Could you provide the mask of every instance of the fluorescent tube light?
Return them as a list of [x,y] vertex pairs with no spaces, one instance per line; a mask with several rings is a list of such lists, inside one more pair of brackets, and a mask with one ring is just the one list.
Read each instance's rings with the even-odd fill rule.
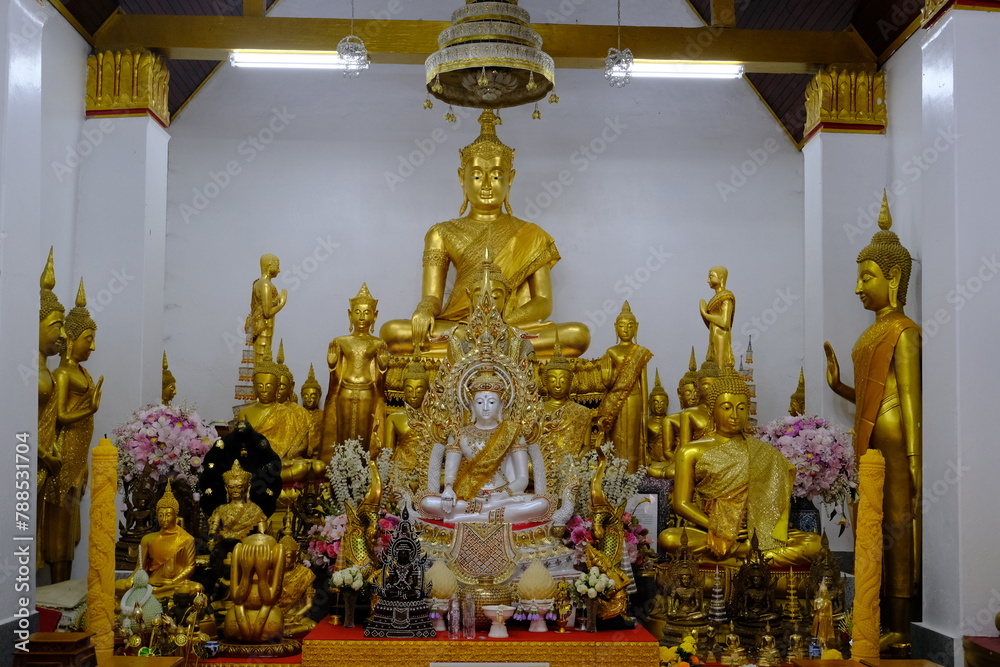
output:
[[717,63],[679,62],[636,60],[630,68],[631,77],[669,77],[692,78],[740,78],[743,74],[744,69],[743,64]]
[[285,68],[308,69],[333,69],[344,70],[349,64],[344,62],[336,51],[321,52],[233,51],[230,55],[230,64],[235,67]]

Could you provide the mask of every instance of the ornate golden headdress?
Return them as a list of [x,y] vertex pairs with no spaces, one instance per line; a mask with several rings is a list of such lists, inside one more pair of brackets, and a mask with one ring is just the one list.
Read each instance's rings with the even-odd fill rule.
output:
[[429,383],[429,376],[424,366],[420,362],[413,358],[406,366],[401,379],[405,382],[408,380],[421,380]]
[[875,233],[870,244],[861,250],[857,258],[858,263],[868,260],[874,261],[880,268],[884,276],[888,278],[891,270],[896,267],[900,268],[900,281],[897,293],[897,300],[900,305],[906,305],[906,296],[912,265],[912,259],[910,254],[900,242],[899,237],[891,231],[892,221],[887,200],[887,195],[884,189],[883,199],[878,224],[881,230]]
[[54,271],[54,264],[53,249],[51,246],[48,258],[40,278],[40,322],[53,312],[59,311],[65,314],[65,309],[55,294],[52,290],[55,286],[56,282]]
[[279,377],[283,376],[288,378],[290,384],[294,384],[294,377],[288,366],[284,364],[285,354],[284,356],[283,339],[279,339],[279,348],[275,366],[275,368]]
[[251,473],[243,469],[238,460],[235,460],[230,470],[222,474],[224,482],[227,486],[232,482],[237,482],[242,486],[246,486],[249,482],[252,476]]
[[515,150],[502,143],[497,136],[495,126],[502,124],[502,119],[490,109],[485,109],[481,114],[478,120],[481,126],[480,134],[471,144],[459,150],[462,168],[474,157],[490,158],[500,156],[502,164],[509,169],[513,164]]
[[506,385],[490,368],[478,374],[469,385],[469,389],[472,394],[489,391],[501,395],[505,393]]
[[68,313],[65,319],[65,329],[68,337],[75,340],[85,331],[89,329],[96,331],[97,325],[91,317],[89,311],[86,307],[87,302],[86,297],[83,278],[81,277],[74,308]]
[[173,509],[175,513],[179,512],[179,504],[176,498],[172,492],[171,480],[168,479],[165,491],[159,500],[156,505],[156,509],[159,510],[164,507]]
[[378,300],[374,298],[367,287],[366,283],[363,283],[356,296],[349,299],[351,310],[359,306],[369,305],[373,311],[377,308]]
[[296,540],[292,537],[292,529],[291,524],[292,512],[288,512],[285,517],[283,529],[283,536],[278,542],[285,550],[285,554],[293,554],[293,560],[300,551],[300,546]]
[[686,384],[697,384],[699,379],[698,374],[698,370],[694,346],[692,346],[690,359],[689,362],[689,369],[681,378],[677,386],[680,387]]
[[313,364],[310,364],[310,367],[307,379],[302,385],[301,390],[303,391],[309,388],[315,389],[322,392],[322,388],[320,384],[316,379]]
[[562,354],[561,345],[558,339],[558,333],[557,331],[551,359],[544,367],[543,372],[546,373],[550,371],[561,370],[572,371],[572,366],[570,361]]
[[669,396],[663,387],[661,383],[658,367],[655,372],[655,383],[653,388],[650,393],[650,397],[657,395],[661,395],[665,397],[669,400]]
[[172,384],[176,385],[176,381],[175,377],[169,369],[168,366],[168,360],[166,351],[164,349],[162,361],[162,381],[161,390]]

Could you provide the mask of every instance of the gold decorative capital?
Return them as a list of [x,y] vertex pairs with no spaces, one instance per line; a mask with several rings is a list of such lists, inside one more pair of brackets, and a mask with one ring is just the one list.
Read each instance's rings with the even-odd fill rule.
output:
[[885,92],[885,75],[883,71],[851,65],[831,65],[817,73],[806,89],[806,122],[804,135],[806,140],[821,130],[840,132],[869,133],[885,133],[887,118]]
[[165,127],[169,125],[168,93],[169,89],[169,75],[164,58],[146,51],[132,51],[127,49],[123,51],[103,51],[89,56],[86,98],[86,111],[88,116],[135,116],[148,114]]

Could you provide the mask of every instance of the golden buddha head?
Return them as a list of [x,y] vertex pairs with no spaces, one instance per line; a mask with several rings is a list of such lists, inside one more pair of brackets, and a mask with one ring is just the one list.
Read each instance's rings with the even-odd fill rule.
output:
[[165,491],[156,505],[156,516],[161,530],[168,530],[173,528],[176,524],[179,511],[179,504],[176,498],[172,492],[171,481],[168,480]]
[[276,277],[280,272],[280,261],[274,254],[263,254],[260,259],[260,267],[262,275],[267,275],[272,278]]
[[636,318],[632,312],[628,301],[626,300],[623,304],[621,311],[615,321],[615,330],[617,338],[621,341],[626,342],[631,342],[634,338],[637,332],[638,323]]
[[669,397],[661,383],[658,368],[655,374],[655,383],[653,388],[650,393],[649,398],[650,413],[654,416],[661,417],[667,414],[669,402]]
[[723,266],[715,266],[710,269],[708,276],[708,285],[714,289],[725,288],[728,277],[728,269]]
[[53,250],[51,249],[44,269],[40,279],[40,295],[39,352],[46,357],[58,354],[66,337],[64,326],[65,314],[65,309],[52,290],[55,286]]
[[418,360],[411,360],[404,369],[403,378],[403,398],[405,403],[414,408],[420,408],[423,402],[425,396],[429,388],[429,377],[425,368]]
[[705,361],[701,366],[697,373],[698,391],[699,399],[701,404],[710,407],[710,393],[713,384],[720,374],[719,366],[714,361]]
[[66,335],[65,354],[66,358],[78,362],[86,361],[89,357],[91,352],[95,350],[95,334],[97,326],[86,307],[86,298],[83,280],[82,277],[76,299],[76,305],[65,318],[65,327]]
[[251,477],[251,473],[243,469],[238,460],[235,460],[230,470],[226,472],[222,475],[227,494],[227,498],[229,502],[245,501]]
[[284,403],[288,401],[291,396],[294,386],[294,378],[289,368],[284,362],[283,338],[279,342],[278,355],[274,366],[278,380],[278,384],[275,399],[278,403]]
[[513,166],[514,150],[501,142],[497,136],[495,127],[503,121],[491,110],[483,110],[479,120],[481,130],[480,134],[471,144],[460,150],[460,166],[458,170],[458,176],[465,198],[459,214],[464,214],[467,205],[471,203],[474,211],[500,211],[504,205],[510,214],[508,196],[515,173]]
[[558,342],[558,333],[557,340],[553,347],[553,354],[551,360],[543,367],[542,376],[543,385],[549,397],[561,401],[566,399],[570,396],[572,383],[572,366],[569,360],[563,356],[561,346]]
[[696,406],[700,401],[698,390],[699,380],[698,382],[697,363],[694,348],[692,347],[689,365],[689,369],[681,378],[678,384],[677,392],[682,410],[687,408]]
[[362,333],[367,333],[371,331],[378,314],[377,308],[378,300],[374,299],[367,287],[366,283],[363,283],[357,295],[349,300],[350,306],[348,312],[350,323],[350,330]]
[[168,361],[165,349],[163,353],[162,366],[161,393],[161,402],[168,405],[176,395],[176,379],[168,367]]
[[749,389],[745,382],[733,371],[726,369],[712,384],[709,396],[709,406],[711,410],[713,427],[715,432],[724,437],[731,437],[746,432],[747,422],[749,415]]
[[890,230],[892,223],[885,192],[878,222],[881,231],[875,233],[870,244],[860,251],[858,258],[858,279],[855,293],[858,294],[865,308],[876,312],[886,307],[899,308],[905,305],[908,286],[912,265],[912,258],[895,233]]
[[308,410],[318,410],[322,389],[316,378],[313,365],[311,363],[308,376],[301,389],[302,401],[303,407]]
[[258,402],[265,404],[270,404],[276,400],[279,383],[279,376],[276,364],[268,359],[263,359],[255,364],[253,376],[254,387]]

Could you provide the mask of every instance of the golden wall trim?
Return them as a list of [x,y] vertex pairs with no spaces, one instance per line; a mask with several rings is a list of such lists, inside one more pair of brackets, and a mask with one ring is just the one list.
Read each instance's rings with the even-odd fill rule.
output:
[[846,65],[832,65],[818,72],[806,89],[806,122],[804,132],[805,140],[820,131],[829,130],[843,132],[880,133],[885,131],[887,120],[884,72],[869,68]]
[[122,51],[107,51],[99,52],[88,57],[87,69],[86,108],[87,115],[133,116],[147,113],[165,127],[169,125],[168,95],[169,89],[169,75],[164,58],[146,51],[132,51],[127,49]]

